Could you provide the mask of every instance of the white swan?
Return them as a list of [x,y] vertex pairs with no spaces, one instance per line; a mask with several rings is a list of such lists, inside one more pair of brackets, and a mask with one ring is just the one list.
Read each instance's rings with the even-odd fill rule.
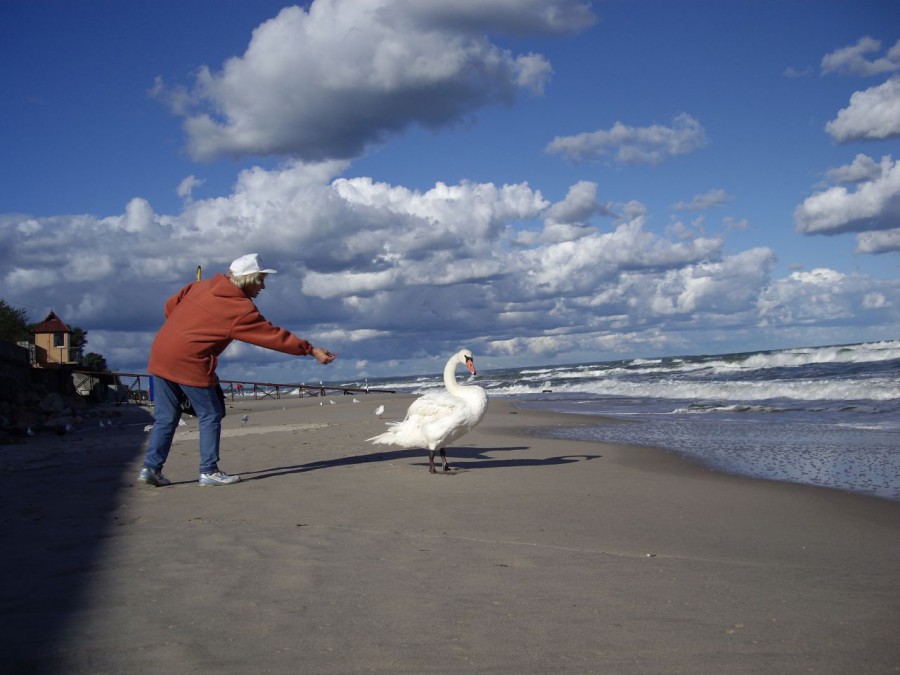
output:
[[467,433],[481,421],[486,411],[488,400],[484,388],[477,386],[462,386],[456,382],[455,371],[457,365],[464,364],[473,375],[477,375],[471,350],[464,349],[453,355],[447,362],[442,376],[447,391],[429,392],[412,402],[403,421],[387,423],[390,429],[382,434],[366,440],[376,444],[396,445],[406,448],[427,448],[429,452],[429,471],[435,474],[434,452],[439,449],[444,472],[448,472],[450,468],[447,462],[445,450],[446,445]]

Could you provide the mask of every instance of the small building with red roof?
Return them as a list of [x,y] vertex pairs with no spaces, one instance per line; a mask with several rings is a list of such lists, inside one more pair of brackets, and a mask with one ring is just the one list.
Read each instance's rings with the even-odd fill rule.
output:
[[72,349],[72,329],[58,316],[51,310],[44,319],[33,328],[35,351],[34,365],[38,367],[51,368],[63,365],[77,365],[77,355]]

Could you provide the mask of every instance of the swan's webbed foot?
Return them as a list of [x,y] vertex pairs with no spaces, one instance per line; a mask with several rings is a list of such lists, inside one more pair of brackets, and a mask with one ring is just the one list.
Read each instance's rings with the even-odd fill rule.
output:
[[442,461],[442,468],[444,472],[449,473],[451,470],[447,461],[445,450],[444,448],[440,448],[440,453]]
[[429,473],[434,474],[436,473],[436,469],[434,459],[434,453],[433,451],[429,451]]

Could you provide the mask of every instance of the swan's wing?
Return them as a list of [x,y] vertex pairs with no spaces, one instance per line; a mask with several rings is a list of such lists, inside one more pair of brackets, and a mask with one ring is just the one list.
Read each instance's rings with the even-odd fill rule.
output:
[[477,387],[469,399],[469,418],[472,428],[478,424],[483,418],[487,410],[488,404],[488,397],[483,388]]
[[487,405],[487,395],[481,387],[473,387],[473,391],[462,397],[452,396],[453,402],[446,414],[425,419],[419,418],[422,422],[422,433],[437,447],[441,447],[465,435],[480,423],[485,413]]
[[467,387],[464,404],[459,406],[453,415],[455,422],[455,427],[450,440],[455,440],[471,430],[480,423],[486,413],[488,398],[483,388],[479,387]]
[[412,402],[406,413],[406,419],[414,418],[422,418],[435,419],[453,414],[460,404],[460,399],[445,392],[431,392],[420,397]]
[[423,447],[434,448],[455,428],[460,424],[461,409],[465,408],[465,402],[458,398],[443,392],[433,392],[420,397],[411,404],[403,420],[387,423],[389,428],[386,432],[367,440],[374,443],[395,444],[407,447]]

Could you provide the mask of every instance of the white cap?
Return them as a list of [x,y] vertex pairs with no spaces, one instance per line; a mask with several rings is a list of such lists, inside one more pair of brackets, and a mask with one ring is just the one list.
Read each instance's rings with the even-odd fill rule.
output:
[[277,271],[273,269],[263,269],[259,254],[253,253],[251,254],[243,255],[232,262],[229,269],[233,276],[243,276],[258,273],[274,274]]

